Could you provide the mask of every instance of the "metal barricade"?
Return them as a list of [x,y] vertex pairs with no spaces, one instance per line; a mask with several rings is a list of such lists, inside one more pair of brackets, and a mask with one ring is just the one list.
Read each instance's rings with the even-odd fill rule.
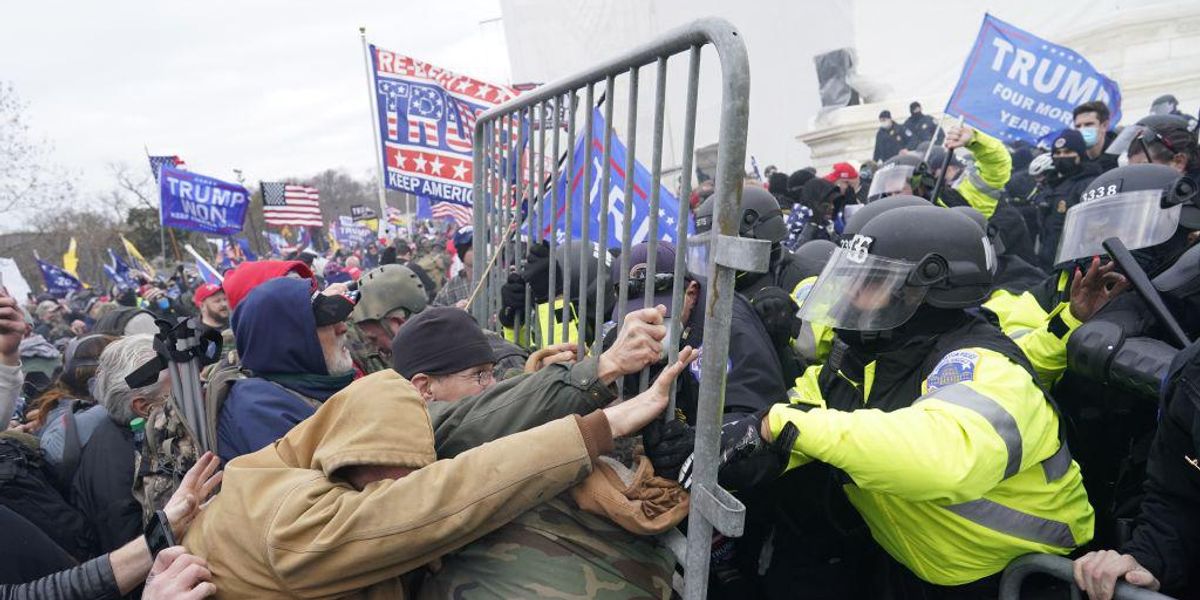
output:
[[[1073,562],[1065,557],[1046,554],[1033,554],[1021,557],[1010,563],[1003,573],[1000,585],[999,600],[1019,600],[1023,583],[1029,575],[1037,573],[1046,574],[1071,583],[1071,600],[1079,600],[1082,596],[1081,592],[1074,584]],[[1173,600],[1162,594],[1122,582],[1117,582],[1113,596],[1115,600]]]
[[[720,65],[720,116],[713,232],[705,281],[704,334],[696,425],[695,458],[687,541],[678,535],[666,541],[684,566],[684,598],[699,599],[706,596],[713,528],[727,536],[741,536],[745,507],[717,484],[716,477],[733,296],[735,270],[766,271],[769,243],[737,237],[744,172],[749,104],[749,68],[746,49],[737,30],[726,21],[709,18],[675,29],[648,43],[578,73],[540,87],[480,115],[474,125],[474,293],[470,308],[478,322],[523,345],[545,346],[558,341],[576,340],[579,357],[589,348],[599,353],[608,318],[625,314],[629,298],[629,250],[635,243],[629,202],[623,205],[617,270],[612,271],[609,247],[610,179],[617,168],[625,180],[622,199],[633,198],[641,69],[655,65],[655,88],[650,161],[653,181],[648,199],[648,259],[644,275],[653,285],[658,226],[668,65],[670,57],[687,55],[687,79],[681,155],[682,178],[670,315],[680,315],[684,296],[688,198],[690,185],[702,47],[712,45]],[[525,285],[523,310],[510,314],[511,326],[501,327],[497,317],[510,275],[520,272],[527,253],[544,242],[549,254],[546,291]],[[580,227],[579,240],[570,226],[559,232],[545,223],[590,222],[594,190],[598,190],[599,216],[595,241],[588,226]],[[613,109],[621,90],[628,102],[624,133],[614,134]],[[612,135],[621,135],[626,145],[625,165],[612,165]],[[682,322],[669,320],[669,360],[676,358]],[[603,105],[604,130],[601,141],[593,133],[599,103]],[[576,143],[583,138],[583,165],[574,164]],[[579,208],[570,199],[577,183],[584,191]],[[604,156],[596,166],[590,151],[598,143]],[[645,291],[644,307],[653,305],[653,286]],[[646,385],[647,373],[642,373],[639,389]],[[609,283],[610,271],[618,280]]]

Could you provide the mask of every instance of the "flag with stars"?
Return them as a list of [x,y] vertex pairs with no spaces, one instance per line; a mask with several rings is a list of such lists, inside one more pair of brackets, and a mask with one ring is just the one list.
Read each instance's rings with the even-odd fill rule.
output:
[[812,218],[812,210],[803,204],[795,203],[785,222],[788,229],[788,235],[781,244],[790,251],[795,251],[801,244],[801,235],[805,226]]
[[[609,190],[602,190],[603,141],[606,124],[599,110],[594,109],[593,122],[592,146],[585,162],[584,135],[578,135],[573,158],[570,162],[574,170],[570,177],[569,196],[564,163],[559,179],[557,201],[551,197],[553,191],[547,192],[542,201],[542,231],[545,236],[554,231],[561,239],[565,239],[566,208],[568,199],[571,204],[571,224],[574,240],[582,239],[582,222],[586,218],[589,225],[589,240],[598,241],[602,205],[601,193],[608,195],[610,199],[607,217],[607,247],[618,249],[626,211],[631,215],[631,242],[636,244],[646,240],[650,232],[650,194],[653,188],[653,179],[650,172],[639,162],[634,162],[633,181],[633,200],[627,203],[624,198],[626,149],[615,131],[611,135]],[[690,212],[660,181],[657,235],[659,240],[678,244],[677,231],[679,219],[686,219],[686,230],[689,235],[695,231]],[[585,215],[583,200],[585,168],[590,163],[590,213]]]
[[473,185],[472,136],[477,115],[514,97],[519,92],[507,86],[491,84],[371,45],[372,74],[370,85],[376,95],[377,113],[385,172],[385,187],[426,197],[434,204],[449,203],[454,206],[441,207],[446,211],[471,210]]
[[160,170],[163,166],[180,169],[186,169],[186,163],[176,155],[148,155],[151,170],[156,182],[158,182]]

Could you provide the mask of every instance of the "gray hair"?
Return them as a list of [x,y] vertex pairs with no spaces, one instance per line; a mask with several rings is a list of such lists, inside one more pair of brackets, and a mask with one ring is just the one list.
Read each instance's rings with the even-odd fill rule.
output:
[[111,419],[121,426],[127,426],[135,416],[131,404],[136,397],[144,397],[153,398],[158,392],[162,383],[162,374],[159,380],[146,386],[130,389],[124,378],[157,355],[153,347],[153,336],[149,334],[138,334],[124,337],[108,345],[101,354],[95,377],[94,397],[105,407]]

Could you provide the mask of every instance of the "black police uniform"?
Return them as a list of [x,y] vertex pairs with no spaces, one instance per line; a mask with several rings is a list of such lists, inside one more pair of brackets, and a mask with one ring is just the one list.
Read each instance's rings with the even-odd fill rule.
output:
[[[933,140],[934,132],[937,131],[937,122],[930,116],[922,113],[909,117],[904,124],[904,128],[907,140],[907,148],[914,151],[922,142],[929,142]],[[942,140],[943,134],[939,133],[939,138],[936,143],[940,144]]]
[[1040,192],[1035,201],[1041,212],[1042,228],[1040,234],[1040,246],[1038,254],[1038,266],[1048,270],[1053,268],[1059,241],[1065,221],[1065,216],[1068,209],[1078,203],[1081,194],[1085,192],[1093,179],[1101,174],[1100,166],[1092,161],[1083,160],[1077,173],[1067,178],[1058,180],[1051,186]]
[[895,156],[903,149],[907,148],[907,139],[902,128],[893,122],[892,126],[886,129],[881,127],[877,131],[873,160],[878,162],[887,160]]
[[1137,528],[1133,532],[1131,541],[1122,547],[1122,551],[1132,555],[1158,578],[1164,592],[1180,598],[1196,597],[1200,590],[1200,514],[1200,436],[1200,391],[1195,386],[1200,380],[1200,342],[1193,344],[1179,355],[1171,366],[1162,398],[1161,421],[1151,447],[1147,469],[1146,496],[1142,504]]

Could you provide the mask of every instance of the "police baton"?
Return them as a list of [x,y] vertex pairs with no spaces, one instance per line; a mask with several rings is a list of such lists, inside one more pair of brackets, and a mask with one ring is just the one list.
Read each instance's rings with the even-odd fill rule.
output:
[[1191,342],[1178,322],[1168,309],[1149,278],[1120,239],[1116,237],[1112,237],[1103,241],[1102,245],[1113,260],[1126,275],[1137,292],[1146,302],[1154,316],[1165,326],[1169,334],[1180,348],[1188,346]]

